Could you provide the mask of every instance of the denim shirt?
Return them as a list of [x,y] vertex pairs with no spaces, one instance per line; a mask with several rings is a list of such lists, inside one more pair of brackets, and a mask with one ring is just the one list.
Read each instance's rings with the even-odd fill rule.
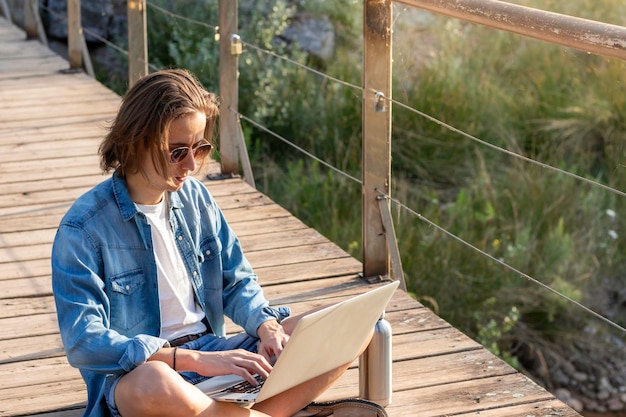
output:
[[[126,373],[143,363],[168,342],[158,336],[161,329],[156,266],[150,228],[144,214],[139,211],[131,199],[124,179],[114,175],[78,199],[62,219],[56,235],[52,251],[52,284],[61,334],[69,363],[79,369],[87,385],[88,403],[84,416],[106,416],[108,412],[102,395],[106,377]],[[169,217],[176,243],[187,269],[197,301],[204,311],[213,332],[219,336],[225,336],[225,315],[251,335],[257,337],[257,329],[263,322],[273,319],[281,320],[289,314],[288,309],[269,307],[250,265],[244,256],[239,242],[210,193],[199,180],[189,177],[180,190],[169,194]]]

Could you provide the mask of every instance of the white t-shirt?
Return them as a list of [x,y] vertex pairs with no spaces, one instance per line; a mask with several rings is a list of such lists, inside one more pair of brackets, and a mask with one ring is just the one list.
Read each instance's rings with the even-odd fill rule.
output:
[[203,322],[205,314],[195,300],[191,282],[181,256],[176,246],[172,230],[166,215],[167,209],[164,198],[158,205],[137,205],[138,209],[145,214],[152,229],[152,238],[157,270],[161,320],[161,337],[168,340],[172,340],[185,335],[201,333],[207,330]]

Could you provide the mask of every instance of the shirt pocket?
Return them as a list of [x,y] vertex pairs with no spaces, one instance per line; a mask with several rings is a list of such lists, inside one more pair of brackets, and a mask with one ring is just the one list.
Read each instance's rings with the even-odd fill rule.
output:
[[145,276],[141,269],[128,271],[110,278],[111,327],[123,334],[130,330],[142,321],[146,313],[147,295],[145,290],[147,288]]
[[202,240],[199,248],[198,259],[203,279],[202,285],[208,288],[221,290],[222,286],[222,271],[221,256],[222,246],[215,236],[211,236]]
[[215,236],[211,236],[206,238],[201,242],[200,246],[199,263],[213,261],[220,255],[221,249],[221,245]]

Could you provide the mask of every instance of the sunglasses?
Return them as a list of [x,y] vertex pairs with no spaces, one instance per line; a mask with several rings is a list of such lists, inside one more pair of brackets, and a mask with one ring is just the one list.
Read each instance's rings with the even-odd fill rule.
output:
[[194,159],[200,159],[204,158],[208,156],[213,147],[210,143],[202,142],[198,142],[200,143],[192,147],[179,147],[174,149],[170,151],[170,163],[175,164],[179,163],[185,159],[188,155],[190,151],[192,152]]

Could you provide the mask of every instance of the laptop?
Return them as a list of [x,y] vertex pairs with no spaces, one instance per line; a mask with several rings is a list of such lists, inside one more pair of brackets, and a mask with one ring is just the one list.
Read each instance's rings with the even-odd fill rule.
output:
[[273,369],[266,380],[251,392],[239,392],[241,384],[251,385],[238,376],[232,375],[214,377],[195,385],[215,400],[247,404],[264,400],[355,360],[371,334],[377,321],[384,312],[386,306],[400,282],[396,281],[304,316],[299,320],[285,348],[274,365]]

